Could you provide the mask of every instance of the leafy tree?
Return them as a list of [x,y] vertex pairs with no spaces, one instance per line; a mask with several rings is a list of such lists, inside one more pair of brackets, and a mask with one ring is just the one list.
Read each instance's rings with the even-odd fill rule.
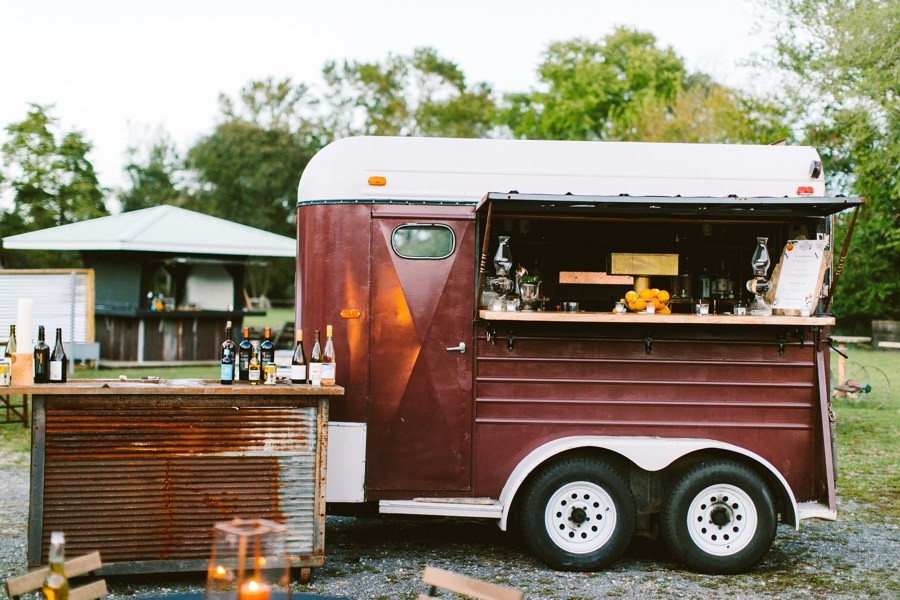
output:
[[[92,147],[78,131],[63,132],[57,119],[50,115],[48,107],[32,104],[26,118],[5,128],[7,138],[1,149],[6,167],[3,186],[12,193],[13,205],[11,211],[2,215],[2,232],[4,236],[62,225],[108,214],[95,171],[87,156]],[[6,266],[60,266],[78,263],[77,257],[64,253],[29,253],[21,255],[6,252]]]
[[786,137],[789,132],[783,124],[783,115],[778,107],[717,84],[704,74],[689,74],[682,59],[670,48],[659,48],[653,34],[619,28],[599,42],[577,39],[551,44],[539,69],[541,88],[508,95],[501,119],[516,137],[580,140],[618,140],[633,141],[770,143]]
[[439,56],[433,48],[418,48],[409,56],[390,55],[382,63],[366,63],[351,61],[325,63],[323,74],[327,87],[325,99],[331,110],[324,118],[324,127],[334,138],[352,135],[404,135],[462,137],[487,137],[493,125],[494,102],[490,86],[482,82],[472,85],[467,84],[464,74],[456,64]]
[[126,212],[166,204],[180,204],[180,194],[176,186],[181,180],[179,172],[182,168],[180,160],[174,147],[168,137],[164,136],[151,145],[145,157],[140,156],[141,152],[136,146],[128,149],[129,161],[124,168],[131,182],[131,187],[121,192],[119,196],[122,212]]
[[[308,161],[320,146],[318,126],[309,117],[315,104],[304,85],[296,86],[288,79],[280,81],[268,80],[247,83],[236,98],[220,96],[222,120],[211,134],[199,140],[187,153],[186,165],[193,173],[195,180],[190,183],[182,204],[188,208],[283,235],[293,236],[297,182]],[[293,279],[293,264],[272,270],[249,270],[248,286],[254,295],[269,293],[270,285],[276,290],[275,294],[287,294]]]
[[[900,220],[898,216],[900,147],[900,107],[898,103],[898,83],[900,76],[900,4],[890,0],[769,0],[768,6],[778,14],[781,27],[776,32],[777,57],[766,65],[781,69],[788,102],[803,125],[803,141],[820,148],[830,189],[837,193],[854,193],[865,197],[833,306],[843,329],[865,331],[873,318],[900,319]],[[845,214],[839,217],[835,248],[841,249],[851,217]]]

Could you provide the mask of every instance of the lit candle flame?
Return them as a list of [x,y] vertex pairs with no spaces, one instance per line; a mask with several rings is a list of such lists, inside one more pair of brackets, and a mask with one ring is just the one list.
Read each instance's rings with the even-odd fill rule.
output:
[[266,565],[266,561],[265,557],[259,557],[257,560],[257,565],[261,567]]
[[248,583],[248,590],[251,592],[255,592],[259,590],[259,584],[254,580],[250,580]]
[[219,578],[224,577],[226,573],[226,569],[222,565],[218,565],[216,568],[216,574]]

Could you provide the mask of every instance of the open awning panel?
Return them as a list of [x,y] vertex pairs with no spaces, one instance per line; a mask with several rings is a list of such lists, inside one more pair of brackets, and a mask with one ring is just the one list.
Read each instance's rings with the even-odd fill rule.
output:
[[475,210],[483,212],[490,203],[495,214],[540,214],[594,216],[622,216],[696,218],[790,218],[831,215],[862,204],[863,200],[858,197],[714,197],[616,196],[572,195],[502,193],[492,192],[483,197]]

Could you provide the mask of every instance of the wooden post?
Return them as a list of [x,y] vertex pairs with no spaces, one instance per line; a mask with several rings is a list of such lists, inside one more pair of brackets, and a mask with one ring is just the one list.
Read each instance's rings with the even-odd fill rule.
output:
[[481,292],[485,277],[487,254],[489,246],[489,239],[491,227],[492,213],[493,202],[489,201],[486,218],[485,233],[484,235],[479,266],[479,274],[475,294],[476,317],[478,315],[478,311],[480,304],[480,300]]

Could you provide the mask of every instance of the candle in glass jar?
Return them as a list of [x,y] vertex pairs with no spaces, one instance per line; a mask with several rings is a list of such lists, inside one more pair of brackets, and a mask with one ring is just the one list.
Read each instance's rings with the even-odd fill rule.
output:
[[264,583],[260,583],[253,579],[250,579],[242,584],[238,591],[238,600],[269,600],[271,590],[270,586]]

